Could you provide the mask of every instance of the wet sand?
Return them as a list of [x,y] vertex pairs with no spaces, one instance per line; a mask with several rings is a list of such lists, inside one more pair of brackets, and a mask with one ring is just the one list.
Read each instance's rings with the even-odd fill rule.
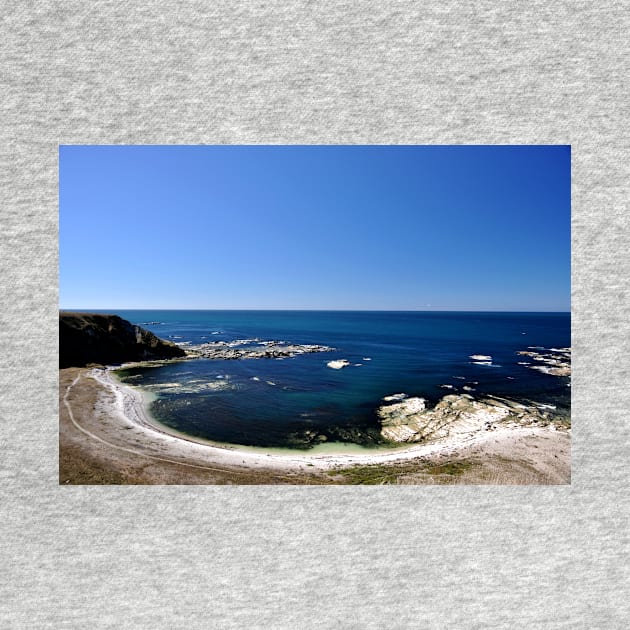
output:
[[213,445],[171,432],[148,417],[139,391],[117,382],[106,369],[70,368],[60,371],[60,454],[59,471],[61,484],[371,484],[380,483],[419,484],[570,484],[570,431],[547,427],[498,428],[455,440],[451,439],[424,445],[411,445],[407,448],[365,453],[267,453]]

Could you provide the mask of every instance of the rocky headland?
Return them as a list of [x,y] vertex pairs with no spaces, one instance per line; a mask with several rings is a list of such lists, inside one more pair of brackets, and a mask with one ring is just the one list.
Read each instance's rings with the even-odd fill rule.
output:
[[179,346],[160,339],[151,332],[116,315],[61,311],[59,318],[60,368],[83,367],[92,364],[109,365],[127,362],[181,358],[186,356],[186,351]]

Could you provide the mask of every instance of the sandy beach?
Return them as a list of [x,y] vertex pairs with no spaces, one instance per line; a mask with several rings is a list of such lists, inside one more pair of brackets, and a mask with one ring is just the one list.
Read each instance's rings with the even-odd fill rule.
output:
[[119,383],[107,369],[70,368],[60,370],[60,484],[387,484],[564,484],[570,483],[570,430],[547,427],[498,428],[462,438],[452,438],[390,451],[382,450],[365,453],[309,453],[283,454],[258,452],[214,445],[176,434],[156,423],[145,412],[142,395],[138,390]]

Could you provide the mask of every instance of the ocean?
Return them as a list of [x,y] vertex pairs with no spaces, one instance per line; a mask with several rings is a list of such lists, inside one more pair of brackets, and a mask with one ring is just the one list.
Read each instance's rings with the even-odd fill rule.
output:
[[[151,416],[161,423],[181,433],[220,443],[254,447],[304,449],[333,449],[333,445],[372,448],[392,447],[383,443],[376,412],[385,397],[400,394],[425,398],[430,407],[447,394],[467,393],[476,397],[494,395],[541,406],[565,417],[570,415],[570,377],[552,375],[532,368],[532,358],[519,352],[546,352],[571,346],[570,313],[275,311],[225,311],[127,310],[114,313],[153,332],[161,338],[190,347],[206,343],[245,340],[254,346],[270,341],[331,346],[336,350],[281,358],[223,359],[201,358],[154,367],[140,366],[117,371],[120,380],[144,391]],[[333,369],[326,364],[337,359],[350,363],[341,369]]]

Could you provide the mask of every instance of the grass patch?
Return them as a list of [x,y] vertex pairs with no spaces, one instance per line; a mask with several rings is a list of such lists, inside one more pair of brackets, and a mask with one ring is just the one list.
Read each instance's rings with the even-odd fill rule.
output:
[[353,485],[386,485],[399,483],[400,478],[406,475],[455,476],[462,474],[473,466],[473,462],[463,461],[446,462],[439,464],[430,464],[424,460],[420,462],[384,465],[375,464],[327,471],[327,475],[344,477],[342,483]]
[[328,471],[328,475],[340,475],[344,477],[344,483],[355,485],[376,485],[396,483],[396,481],[402,472],[398,467],[378,465],[368,465],[366,466],[358,466],[340,470]]
[[473,466],[473,463],[468,461],[456,461],[452,462],[447,462],[437,465],[428,467],[424,472],[433,475],[460,475]]

